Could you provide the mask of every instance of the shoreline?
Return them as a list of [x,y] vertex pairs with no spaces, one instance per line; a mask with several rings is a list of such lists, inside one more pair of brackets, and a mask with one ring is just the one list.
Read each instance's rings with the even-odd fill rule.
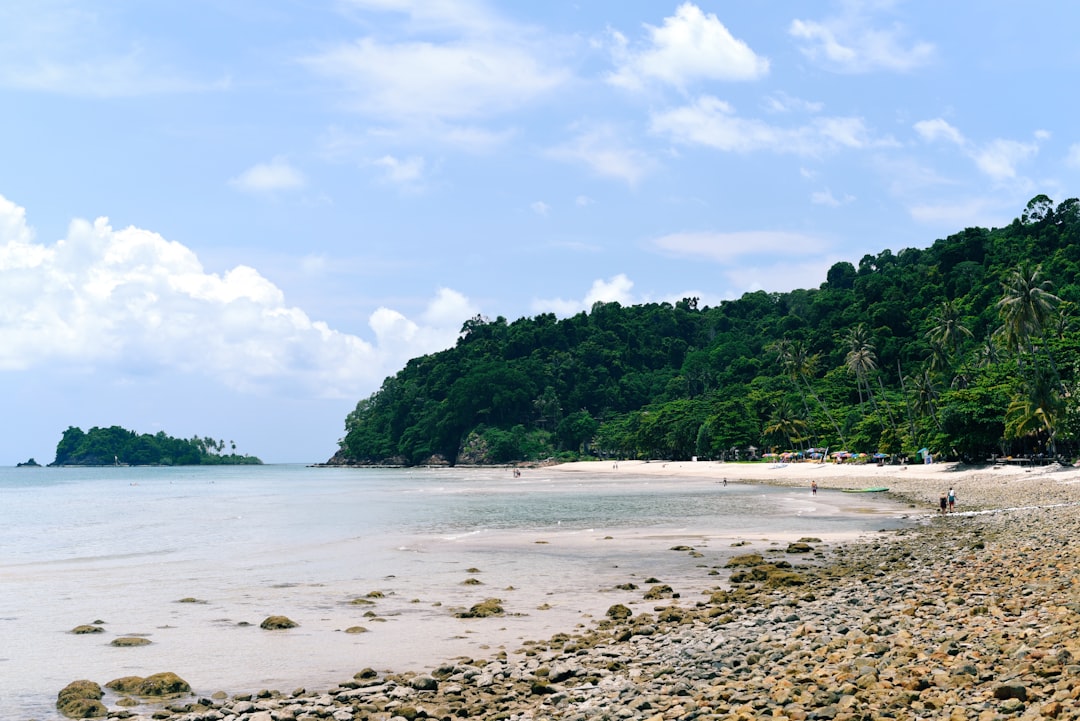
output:
[[[822,464],[655,463],[620,461],[617,468],[592,462],[544,468],[558,474],[610,472],[707,482],[756,483],[804,488],[814,479],[823,490],[888,484],[890,496],[914,505],[920,523],[911,529],[811,545],[809,554],[790,554],[773,539],[741,549],[762,557],[743,582],[727,582],[734,569],[700,579],[712,593],[688,593],[689,581],[675,582],[670,592],[644,598],[653,589],[643,582],[633,601],[614,595],[603,604],[623,605],[631,614],[622,620],[597,614],[545,639],[491,648],[485,658],[453,658],[427,672],[363,672],[327,691],[267,692],[214,700],[215,707],[189,708],[176,719],[203,721],[208,713],[230,713],[246,721],[274,711],[325,716],[328,708],[351,711],[357,719],[478,717],[586,719],[605,709],[627,718],[760,717],[769,709],[797,719],[826,707],[834,719],[861,718],[891,709],[908,709],[899,716],[944,717],[957,708],[1012,714],[1036,704],[1051,711],[1058,695],[1080,698],[1080,684],[1063,678],[1080,676],[1077,613],[1069,613],[1071,582],[1080,582],[1069,543],[1080,527],[1080,470],[957,469],[951,464],[917,467],[838,466]],[[939,517],[936,498],[951,485],[959,492],[961,513]],[[474,623],[476,635],[508,622],[482,618]],[[786,573],[802,578],[798,584],[769,586]],[[1029,657],[1042,663],[1041,676],[1019,662]],[[1049,637],[1044,625],[1053,623],[1061,632]],[[954,650],[940,651],[942,642],[955,644]],[[140,706],[135,713],[150,713],[155,708]]]

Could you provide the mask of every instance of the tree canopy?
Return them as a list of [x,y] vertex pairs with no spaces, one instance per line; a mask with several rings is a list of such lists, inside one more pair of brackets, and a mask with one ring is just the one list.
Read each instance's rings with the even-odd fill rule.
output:
[[229,441],[230,453],[225,453],[226,441],[196,436],[187,440],[170,437],[163,432],[141,435],[117,426],[106,428],[92,427],[87,433],[77,427],[68,427],[57,446],[54,466],[77,465],[231,465],[263,463],[258,457],[235,454],[235,443]]
[[742,458],[763,453],[827,448],[853,452],[913,455],[923,448],[946,457],[978,461],[993,455],[1077,456],[1080,451],[1080,409],[1073,388],[1080,373],[1080,333],[1073,316],[1080,299],[1080,201],[1071,198],[1059,204],[1040,194],[1006,228],[966,228],[923,249],[906,248],[834,264],[819,287],[780,293],[754,292],[709,308],[694,299],[629,306],[606,302],[561,321],[551,313],[512,321],[476,317],[466,322],[454,348],[414,359],[348,414],[337,460],[362,463],[504,462],[590,454],[634,458]]

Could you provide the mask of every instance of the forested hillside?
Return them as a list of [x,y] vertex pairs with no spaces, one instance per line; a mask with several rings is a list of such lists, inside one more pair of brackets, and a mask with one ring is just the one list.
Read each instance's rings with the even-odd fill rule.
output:
[[225,441],[195,436],[191,439],[174,438],[162,432],[141,435],[118,426],[106,428],[92,427],[87,433],[77,427],[68,427],[57,446],[54,466],[71,465],[222,465],[261,464],[259,457],[235,454],[235,443],[230,444],[232,452],[225,455]]
[[466,322],[455,348],[414,359],[349,414],[337,461],[365,463],[503,462],[589,454],[627,458],[718,459],[813,448],[912,456],[924,448],[942,456],[980,462],[992,455],[1076,456],[1080,450],[1080,415],[1074,389],[1078,376],[1080,329],[1074,313],[1080,298],[1080,201],[1073,198],[1057,204],[1042,194],[1031,200],[1020,217],[1001,229],[967,228],[924,249],[904,248],[833,265],[821,287],[782,293],[754,292],[713,307],[699,307],[697,300],[623,307],[616,303],[596,303],[589,312],[561,320],[550,314],[516,320],[476,318]]

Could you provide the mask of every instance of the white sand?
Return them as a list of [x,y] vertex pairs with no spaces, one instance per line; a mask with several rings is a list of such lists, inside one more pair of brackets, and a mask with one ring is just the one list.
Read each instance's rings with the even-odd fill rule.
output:
[[1065,503],[1080,503],[1080,468],[1052,465],[1036,466],[1014,463],[991,466],[970,467],[954,463],[915,464],[903,466],[847,463],[843,464],[806,462],[783,464],[762,462],[742,463],[707,462],[619,461],[616,468],[612,461],[562,464],[551,469],[563,473],[586,471],[591,473],[642,474],[683,478],[690,477],[713,481],[748,482],[807,487],[815,480],[821,489],[854,489],[883,486],[889,488],[891,495],[935,509],[940,496],[952,488],[957,492],[959,509],[974,508],[982,509]]

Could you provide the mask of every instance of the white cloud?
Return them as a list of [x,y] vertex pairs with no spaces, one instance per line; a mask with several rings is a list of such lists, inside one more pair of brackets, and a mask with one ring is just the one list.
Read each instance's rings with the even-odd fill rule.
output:
[[944,140],[962,146],[966,144],[966,140],[958,130],[942,118],[936,118],[929,120],[915,122],[914,127],[917,133],[925,140],[931,142],[939,140]]
[[261,163],[253,166],[229,181],[230,185],[245,192],[260,193],[298,189],[306,186],[306,179],[303,173],[294,167],[285,158],[277,157],[267,163]]
[[971,159],[979,170],[996,182],[1002,182],[1015,179],[1018,174],[1018,166],[1038,153],[1039,143],[1049,138],[1049,133],[1043,130],[1037,130],[1034,134],[1034,142],[1023,142],[999,138],[980,145],[969,140],[957,129],[941,118],[915,122],[914,129],[927,142],[945,141],[959,147],[965,155]]
[[532,305],[533,311],[537,313],[552,312],[563,317],[573,315],[583,310],[587,311],[597,302],[617,302],[623,305],[629,305],[641,302],[631,294],[634,283],[624,274],[619,274],[606,280],[602,279],[596,279],[582,300],[553,299],[538,299],[533,301]]
[[882,70],[906,72],[930,63],[936,55],[935,47],[930,42],[905,42],[905,28],[898,23],[886,28],[874,27],[874,20],[861,14],[857,6],[848,3],[849,13],[822,21],[794,20],[789,27],[789,35],[803,42],[800,49],[806,57],[836,71],[850,73],[862,73]]
[[231,84],[228,78],[210,80],[198,79],[175,72],[175,60],[159,56],[155,44],[121,35],[119,21],[111,16],[107,7],[69,3],[26,2],[0,4],[0,86],[26,90],[82,97],[112,98],[175,93],[199,92],[226,89]]
[[961,227],[1001,227],[1010,222],[1009,213],[1001,208],[998,203],[984,198],[976,198],[950,203],[922,204],[911,207],[908,211],[914,220],[927,225],[954,230]]
[[535,201],[530,206],[531,210],[538,215],[545,217],[549,215],[551,208],[548,204],[542,201]]
[[585,195],[578,195],[575,200],[576,206],[581,207],[586,207],[595,204],[596,201],[590,197]]
[[367,391],[413,356],[452,346],[463,321],[477,312],[465,298],[451,290],[441,290],[418,324],[388,309],[379,309],[370,318],[376,344],[333,329],[286,302],[282,291],[253,268],[240,265],[222,274],[207,272],[190,248],[134,226],[116,231],[106,219],[73,221],[65,237],[49,246],[35,242],[23,210],[0,196],[0,358],[0,371],[15,371],[40,367],[80,368],[125,376],[161,373],[195,373],[237,389],[253,391],[271,387],[291,388],[308,395],[351,397]]
[[703,145],[727,152],[748,152],[767,151],[812,156],[841,148],[861,149],[892,145],[893,140],[874,138],[860,117],[818,117],[801,126],[787,127],[772,125],[755,119],[740,117],[730,104],[711,96],[702,96],[692,104],[653,114],[651,122],[651,131],[669,135],[677,142]]
[[1001,139],[995,139],[973,153],[973,158],[978,168],[984,173],[996,181],[1003,181],[1017,177],[1017,165],[1037,154],[1039,146],[1035,143],[1023,143],[1016,141]]
[[469,39],[443,43],[417,42],[387,43],[368,37],[307,58],[303,62],[311,70],[340,84],[350,96],[346,103],[359,114],[399,121],[420,119],[453,120],[490,116],[515,109],[557,88],[568,80],[568,72],[558,68],[549,68],[526,48],[487,39]]
[[561,145],[548,150],[548,155],[559,160],[583,164],[599,176],[623,181],[632,186],[644,178],[654,167],[654,162],[642,151],[626,146],[615,128],[607,125],[601,125],[594,127],[582,129],[573,139]]
[[380,12],[390,12],[407,15],[411,24],[411,29],[416,31],[453,29],[471,35],[488,35],[509,29],[507,24],[491,13],[482,3],[471,0],[342,0],[345,5],[364,10]]
[[815,113],[821,112],[824,108],[824,104],[820,102],[813,102],[794,97],[781,91],[765,97],[764,106],[768,112],[777,113],[787,113],[792,112]]
[[1073,143],[1069,149],[1065,161],[1068,166],[1075,168],[1080,168],[1080,143]]
[[819,254],[828,249],[821,239],[803,234],[777,231],[745,231],[741,232],[691,232],[675,233],[659,237],[651,241],[651,245],[661,252],[675,257],[698,258],[721,263],[730,263],[746,257],[755,257],[777,255],[788,257],[793,256]]
[[386,155],[372,162],[374,166],[384,169],[384,180],[393,184],[410,187],[414,187],[423,180],[425,168],[425,162],[423,158],[418,156],[412,156],[406,159],[402,160],[390,155]]
[[854,196],[847,194],[842,195],[840,198],[836,198],[830,189],[824,189],[826,190],[813,192],[811,195],[811,202],[818,205],[826,205],[832,207],[837,207],[851,203],[855,200]]
[[649,37],[648,46],[637,52],[628,49],[628,44],[621,34],[613,33],[617,70],[607,77],[610,84],[637,91],[651,81],[656,81],[682,89],[695,80],[754,80],[767,74],[770,61],[759,56],[743,41],[736,39],[714,14],[707,14],[694,4],[687,2],[678,7],[674,16],[665,18],[662,27],[646,26]]
[[378,354],[382,359],[383,376],[393,373],[409,359],[454,346],[462,326],[466,320],[479,314],[479,309],[461,293],[447,288],[440,288],[422,314],[419,323],[390,308],[380,307],[370,316],[369,325],[375,334]]

